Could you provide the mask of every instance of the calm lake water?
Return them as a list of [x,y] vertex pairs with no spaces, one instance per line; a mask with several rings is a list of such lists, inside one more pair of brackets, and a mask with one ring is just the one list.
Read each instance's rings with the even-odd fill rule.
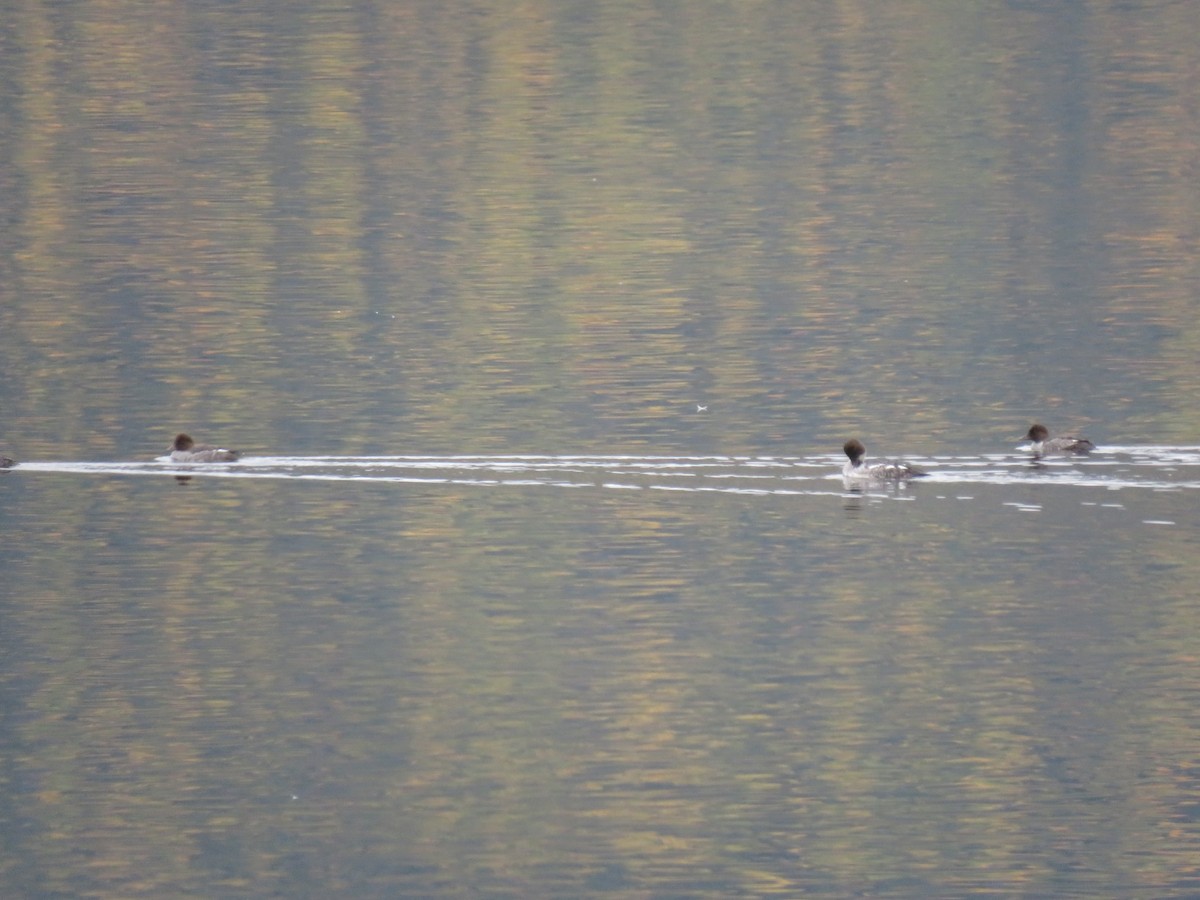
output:
[[[0,451],[21,461],[0,484],[0,883],[19,897],[1192,897],[1200,894],[1200,322],[1199,4],[920,3],[371,3],[7,4],[0,29]],[[847,437],[931,470],[911,485],[849,490],[838,474]],[[1034,461],[1015,447],[1034,420],[1097,442],[1091,457]],[[177,467],[161,459],[176,431],[244,450],[233,465]]]

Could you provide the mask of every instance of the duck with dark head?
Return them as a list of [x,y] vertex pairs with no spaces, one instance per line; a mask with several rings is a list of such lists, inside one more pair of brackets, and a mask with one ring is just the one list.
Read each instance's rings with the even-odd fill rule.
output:
[[236,451],[205,444],[197,444],[187,433],[180,433],[175,438],[170,448],[170,457],[173,462],[186,463],[231,462],[238,460],[240,453]]
[[1095,444],[1088,439],[1072,436],[1063,436],[1052,438],[1046,426],[1035,423],[1029,429],[1024,437],[1029,443],[1028,449],[1037,457],[1054,454],[1075,455],[1086,454],[1095,449]]
[[865,446],[857,439],[851,439],[844,444],[843,451],[848,458],[843,468],[843,478],[848,481],[868,481],[897,482],[928,476],[927,472],[906,462],[890,462],[871,465],[865,462]]

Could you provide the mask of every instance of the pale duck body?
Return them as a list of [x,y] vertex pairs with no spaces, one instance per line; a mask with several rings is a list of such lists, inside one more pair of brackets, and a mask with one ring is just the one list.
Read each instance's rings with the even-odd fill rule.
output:
[[879,481],[898,482],[928,476],[927,472],[913,465],[903,462],[892,462],[869,465],[864,461],[865,447],[856,438],[845,443],[843,450],[848,459],[843,468],[842,473],[844,479],[860,481]]
[[1024,438],[1030,442],[1029,448],[1035,456],[1041,456],[1055,454],[1085,454],[1096,448],[1094,443],[1087,439],[1073,436],[1062,436],[1054,438],[1050,438],[1048,429],[1043,425],[1034,423],[1029,429]]
[[170,457],[173,462],[186,463],[228,462],[236,461],[239,457],[239,452],[204,444],[196,444],[189,435],[181,433],[176,436],[170,450]]

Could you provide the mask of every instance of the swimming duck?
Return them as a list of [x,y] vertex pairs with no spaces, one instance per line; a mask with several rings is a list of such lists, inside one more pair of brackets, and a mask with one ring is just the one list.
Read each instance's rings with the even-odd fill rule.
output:
[[867,465],[864,461],[865,447],[858,439],[851,439],[844,444],[843,450],[848,459],[841,472],[844,479],[883,481],[903,481],[929,475],[924,470],[904,462],[895,462]]
[[1034,423],[1029,429],[1024,438],[1030,442],[1029,448],[1036,457],[1051,454],[1085,454],[1096,448],[1094,443],[1087,439],[1073,436],[1065,436],[1050,438],[1048,429],[1043,425]]
[[176,436],[170,450],[170,457],[173,462],[189,463],[204,462],[228,462],[235,461],[240,457],[237,451],[215,447],[211,445],[197,445],[189,435],[181,433]]

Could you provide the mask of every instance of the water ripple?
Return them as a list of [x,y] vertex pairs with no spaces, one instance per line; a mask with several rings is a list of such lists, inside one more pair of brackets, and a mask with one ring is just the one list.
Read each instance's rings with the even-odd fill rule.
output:
[[[164,458],[146,462],[26,462],[10,472],[169,476],[184,477],[278,479],[427,484],[717,492],[754,495],[841,494],[840,457],[830,454],[802,457],[583,455],[463,455],[429,456],[407,455],[371,456],[249,457],[232,464],[181,465]],[[1200,488],[1200,447],[1133,446],[1115,447],[1089,457],[1037,460],[1014,454],[915,457],[910,460],[929,471],[930,477],[908,486],[986,484],[992,485],[1037,484],[1117,490],[1183,491]]]

